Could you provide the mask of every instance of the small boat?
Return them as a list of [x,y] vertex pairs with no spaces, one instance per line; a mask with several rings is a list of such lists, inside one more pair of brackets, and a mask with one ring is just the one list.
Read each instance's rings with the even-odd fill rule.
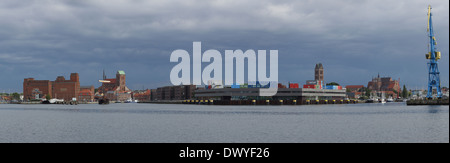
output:
[[391,97],[390,97],[385,101],[390,102],[394,102],[394,99]]
[[124,102],[125,103],[138,103],[138,100],[135,100],[129,99]]
[[386,103],[385,94],[383,91],[381,99],[379,101],[380,103],[385,104]]
[[109,104],[110,101],[108,100],[110,99],[104,98],[100,99],[98,101],[99,106],[100,105],[105,105]]

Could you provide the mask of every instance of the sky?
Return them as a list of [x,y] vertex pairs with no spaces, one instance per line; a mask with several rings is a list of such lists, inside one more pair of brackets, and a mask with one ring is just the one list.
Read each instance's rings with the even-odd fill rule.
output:
[[313,80],[315,63],[323,63],[325,71],[325,82],[336,82],[342,85],[366,85],[372,78],[378,75],[391,77],[411,89],[426,89],[428,71],[425,55],[428,51],[427,22],[427,8],[429,4],[433,7],[433,18],[438,50],[442,52],[442,58],[439,62],[442,86],[449,86],[449,1],[443,0],[257,0],[26,0],[20,1],[0,0],[0,88],[0,92],[21,92],[24,78],[32,77],[38,80],[55,80],[57,76],[70,77],[70,73],[79,72],[81,85],[93,85],[98,87],[104,69],[108,77],[114,78],[117,70],[124,70],[127,76],[127,84],[130,89],[155,88],[170,85],[170,71],[177,63],[170,63],[170,55],[174,50],[183,49],[191,53],[193,41],[202,41],[202,50],[217,49],[224,55],[224,50],[279,50],[279,81],[285,84],[289,82],[304,84],[306,80]]

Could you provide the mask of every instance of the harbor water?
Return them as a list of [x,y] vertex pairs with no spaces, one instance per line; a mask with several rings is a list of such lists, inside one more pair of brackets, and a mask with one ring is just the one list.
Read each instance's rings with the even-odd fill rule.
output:
[[0,105],[0,143],[66,142],[71,143],[83,142],[119,143],[123,142],[138,143],[367,143],[449,143],[449,106],[408,106],[404,103],[388,103],[384,104],[317,105],[301,106],[223,106],[152,104],[68,105],[30,105],[4,104]]

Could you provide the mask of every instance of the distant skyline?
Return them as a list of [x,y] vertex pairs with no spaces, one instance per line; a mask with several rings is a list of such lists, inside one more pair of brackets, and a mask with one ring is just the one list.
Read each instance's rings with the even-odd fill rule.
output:
[[304,84],[306,80],[313,80],[315,63],[323,63],[326,82],[336,82],[342,85],[366,85],[376,75],[393,77],[394,81],[400,79],[401,86],[407,85],[408,89],[424,89],[427,85],[427,61],[425,57],[428,42],[427,31],[427,7],[432,4],[433,20],[437,42],[437,49],[442,52],[442,58],[439,62],[442,86],[449,86],[449,1],[435,0],[378,0],[374,1],[360,0],[287,0],[283,1],[267,0],[166,0],[162,1],[150,0],[98,0],[86,1],[54,0],[36,1],[27,0],[23,1],[0,1],[0,92],[22,92],[23,79],[32,77],[38,80],[55,80],[57,76],[69,77],[71,73],[80,73],[80,85],[89,85],[100,86],[97,80],[102,79],[104,69],[108,78],[114,77],[117,70],[124,70],[127,77],[127,85],[131,89],[154,88],[170,85],[170,70],[177,64],[169,61],[172,50],[183,49],[192,52],[192,42],[201,41],[203,50],[216,49],[220,51],[231,49],[279,50],[279,82],[286,84],[290,82]]

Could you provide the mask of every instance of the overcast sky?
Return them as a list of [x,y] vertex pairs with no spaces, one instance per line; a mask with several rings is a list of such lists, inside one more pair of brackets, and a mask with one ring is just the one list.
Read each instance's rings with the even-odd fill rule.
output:
[[304,84],[306,80],[314,79],[314,65],[320,62],[324,65],[326,82],[337,82],[343,85],[365,85],[379,73],[383,76],[390,76],[411,88],[425,88],[427,84],[427,62],[425,58],[427,51],[427,6],[431,3],[438,50],[442,52],[443,58],[439,63],[442,85],[449,86],[449,0],[273,0],[117,0],[24,0],[20,1],[0,0],[0,91],[22,91],[23,78],[32,77],[39,80],[55,80],[57,76],[69,77],[71,72],[79,72],[81,85],[92,85],[99,86],[98,81],[102,76],[102,70],[105,69],[108,77],[114,77],[117,70],[124,70],[127,75],[127,85],[132,89],[153,88],[170,85],[170,70],[177,64],[169,62],[171,52],[178,49],[184,49],[192,54],[192,41],[202,41],[202,50],[217,49],[224,54],[224,50],[248,49],[263,50],[279,50],[279,81],[284,83],[293,82]]

